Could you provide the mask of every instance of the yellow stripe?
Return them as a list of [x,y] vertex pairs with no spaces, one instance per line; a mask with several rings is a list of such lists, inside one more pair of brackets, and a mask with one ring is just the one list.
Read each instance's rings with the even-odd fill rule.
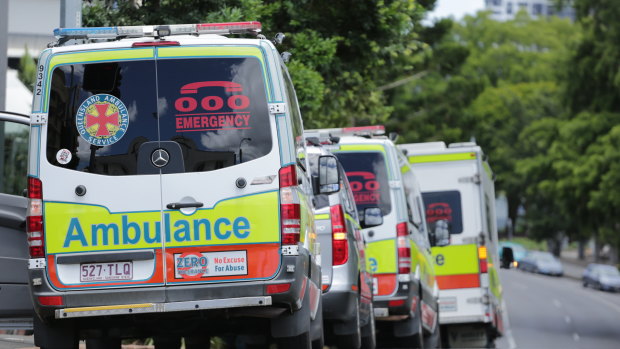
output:
[[328,214],[318,214],[320,215],[315,215],[315,220],[328,220],[330,219],[330,215]]
[[126,309],[135,308],[147,308],[155,306],[151,303],[147,303],[143,304],[138,304],[118,305],[104,306],[86,307],[72,308],[64,309],[64,312],[70,313],[79,312],[89,311],[110,310]]
[[342,151],[377,151],[381,152],[385,154],[385,148],[381,145],[341,145],[339,150]]
[[475,152],[469,152],[465,153],[442,154],[438,155],[417,155],[408,157],[409,162],[413,164],[418,163],[439,162],[454,161],[469,160],[473,160],[477,157]]
[[493,172],[492,170],[487,162],[483,162],[483,166],[485,171],[490,178],[493,178]]
[[400,168],[402,174],[406,173],[409,169],[407,166],[402,166],[401,169]]

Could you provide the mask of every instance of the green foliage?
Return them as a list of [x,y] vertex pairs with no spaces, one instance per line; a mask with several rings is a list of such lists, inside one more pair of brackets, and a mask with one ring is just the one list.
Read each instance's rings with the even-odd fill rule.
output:
[[33,90],[36,79],[36,65],[35,61],[28,51],[27,47],[25,47],[25,51],[24,55],[20,58],[19,67],[18,77],[23,84],[31,90]]
[[293,53],[289,69],[296,87],[306,127],[322,127],[381,122],[390,115],[392,108],[386,105],[384,96],[379,87],[412,71],[415,58],[424,45],[418,39],[419,24],[427,8],[432,8],[436,0],[415,1],[411,0],[368,0],[346,1],[306,0],[148,0],[140,7],[134,7],[131,1],[109,1],[96,0],[85,4],[83,10],[85,26],[132,25],[240,21],[259,20],[262,24],[268,38],[278,31],[285,33],[287,38],[279,50]]

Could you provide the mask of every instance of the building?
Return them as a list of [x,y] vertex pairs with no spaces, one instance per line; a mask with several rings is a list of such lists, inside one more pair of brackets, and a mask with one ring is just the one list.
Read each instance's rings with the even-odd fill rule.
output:
[[522,10],[527,12],[532,18],[556,16],[562,18],[575,19],[575,11],[571,6],[567,6],[559,10],[556,8],[554,0],[485,0],[485,9],[491,12],[491,18],[500,21],[512,20],[518,12]]

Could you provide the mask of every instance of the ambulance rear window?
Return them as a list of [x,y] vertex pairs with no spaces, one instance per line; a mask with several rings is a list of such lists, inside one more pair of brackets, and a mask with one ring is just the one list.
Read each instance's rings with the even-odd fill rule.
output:
[[426,212],[426,217],[429,227],[431,227],[439,220],[447,220],[450,234],[460,234],[463,230],[461,204],[461,197],[459,191],[443,191],[441,192],[427,192],[422,194]]
[[357,207],[358,211],[361,215],[364,209],[370,207],[380,207],[384,216],[391,212],[391,206],[387,168],[383,154],[378,152],[339,152],[335,153],[345,170]]
[[[271,132],[265,82],[260,61],[254,57],[193,58],[128,61],[65,65],[55,68],[52,76],[48,118],[47,159],[51,164],[69,169],[107,175],[125,175],[148,174],[169,173],[212,171],[250,161],[268,154],[272,148]],[[163,160],[153,155],[160,148],[166,151],[163,167],[158,161]]]

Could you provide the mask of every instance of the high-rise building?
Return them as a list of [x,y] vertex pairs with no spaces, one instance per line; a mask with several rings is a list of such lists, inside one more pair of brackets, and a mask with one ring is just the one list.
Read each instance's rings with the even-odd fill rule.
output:
[[575,12],[572,6],[566,6],[560,9],[556,8],[555,1],[553,0],[485,0],[485,9],[491,12],[491,18],[500,21],[512,20],[518,12],[522,10],[526,11],[530,16],[535,18],[542,17],[558,16],[556,17],[575,19]]

